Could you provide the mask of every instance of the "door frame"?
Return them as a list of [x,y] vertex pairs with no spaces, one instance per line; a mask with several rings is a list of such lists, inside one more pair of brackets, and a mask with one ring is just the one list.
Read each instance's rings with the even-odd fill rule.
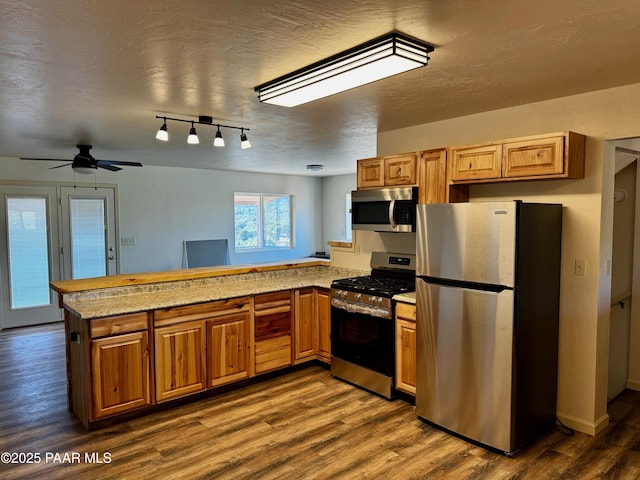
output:
[[[114,199],[113,212],[115,244],[115,274],[120,273],[119,211],[119,199],[118,184],[106,183],[34,181],[6,180],[0,180],[0,187],[23,188],[27,190],[34,187],[54,188],[56,193],[52,203],[49,207],[50,223],[50,250],[50,282],[64,279],[62,251],[62,218],[61,197],[62,187],[103,188],[113,189]],[[0,295],[0,331],[6,328],[13,328],[19,325],[6,325],[3,312],[4,312],[3,299]],[[48,323],[62,321],[62,311],[60,308],[60,317],[53,319]],[[52,298],[57,306],[58,297],[52,291]]]
[[629,344],[629,357],[627,387],[634,390],[640,390],[640,361],[636,360],[640,358],[640,162],[637,161],[640,157],[640,152],[617,146],[616,151],[615,170],[614,175],[632,163],[636,161],[636,186],[634,238],[634,247],[633,258],[633,271],[631,291],[631,298]]

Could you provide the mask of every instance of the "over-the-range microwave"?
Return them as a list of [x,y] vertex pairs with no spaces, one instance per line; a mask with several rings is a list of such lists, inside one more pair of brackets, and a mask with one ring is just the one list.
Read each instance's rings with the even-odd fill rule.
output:
[[353,191],[351,195],[352,205],[352,228],[356,230],[366,230],[386,232],[414,232],[416,223],[416,208],[418,201],[418,187],[397,187],[393,188],[384,188],[372,190],[361,190]]

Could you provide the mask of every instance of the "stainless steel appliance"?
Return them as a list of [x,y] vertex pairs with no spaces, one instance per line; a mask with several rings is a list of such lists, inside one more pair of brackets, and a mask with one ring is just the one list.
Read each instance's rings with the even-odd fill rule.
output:
[[390,232],[415,232],[415,212],[418,199],[418,187],[399,187],[397,188],[387,188],[371,190],[361,190],[353,191],[351,195],[352,205],[352,228],[358,230],[366,230]]
[[508,202],[419,205],[417,209],[417,377],[416,410],[420,418],[456,435],[509,455],[554,426],[556,414],[559,297],[562,206],[554,204],[536,204],[514,201]]
[[394,303],[391,298],[397,294],[415,290],[415,255],[373,252],[371,259],[372,270],[370,275],[332,281],[331,290],[331,348],[332,352],[331,373],[335,376],[388,398],[393,396],[393,382],[395,367],[395,350]]

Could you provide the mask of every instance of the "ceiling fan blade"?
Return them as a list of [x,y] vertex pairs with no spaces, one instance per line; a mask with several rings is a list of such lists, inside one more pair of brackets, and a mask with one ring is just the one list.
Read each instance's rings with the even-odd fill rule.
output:
[[123,169],[121,168],[113,165],[107,164],[103,164],[99,162],[98,162],[97,166],[98,168],[102,168],[111,171],[119,171]]
[[22,157],[18,157],[22,160],[27,160],[46,161],[55,161],[59,162],[64,161],[68,161],[68,159],[63,159],[43,158],[38,158]]
[[122,161],[108,160],[97,160],[97,162],[98,166],[109,165],[116,165],[133,166],[142,167],[143,165],[139,162]]
[[48,168],[50,169],[55,169],[65,167],[72,165],[72,163],[66,163],[64,164],[59,165],[52,167]]

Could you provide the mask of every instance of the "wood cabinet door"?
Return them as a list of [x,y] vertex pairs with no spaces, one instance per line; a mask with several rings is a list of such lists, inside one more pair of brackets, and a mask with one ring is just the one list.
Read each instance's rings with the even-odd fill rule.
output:
[[384,186],[394,186],[417,185],[417,163],[418,158],[417,154],[404,154],[385,158],[384,159]]
[[156,398],[158,402],[176,398],[188,394],[200,391],[205,389],[205,350],[206,346],[205,342],[204,321],[195,321],[182,323],[155,329],[155,364]]
[[560,136],[527,140],[522,141],[505,143],[503,146],[503,161],[502,176],[506,178],[515,177],[546,175],[559,175],[564,173],[564,137]]
[[251,316],[249,312],[243,312],[237,314],[220,317],[207,321],[207,328],[208,386],[212,387],[249,377],[250,353],[249,337]]
[[318,327],[318,354],[321,360],[330,362],[331,358],[331,342],[330,338],[331,324],[330,318],[331,314],[330,291],[327,289],[317,289],[317,301]]
[[494,144],[471,147],[451,148],[451,181],[463,181],[485,179],[499,179],[501,175],[502,144]]
[[294,303],[294,359],[297,364],[301,360],[314,358],[317,352],[317,318],[316,311],[315,293],[313,288],[295,290]]
[[367,188],[380,187],[384,186],[384,161],[380,158],[369,159],[359,160],[357,163],[357,188]]
[[133,333],[91,340],[92,395],[92,420],[132,410],[150,404],[150,391],[149,387],[150,367],[147,330]]
[[396,374],[396,389],[414,395],[416,394],[416,306],[399,302],[396,306]]
[[446,149],[435,150],[422,152],[419,163],[418,174],[419,198],[419,203],[446,203],[447,186],[446,175]]

